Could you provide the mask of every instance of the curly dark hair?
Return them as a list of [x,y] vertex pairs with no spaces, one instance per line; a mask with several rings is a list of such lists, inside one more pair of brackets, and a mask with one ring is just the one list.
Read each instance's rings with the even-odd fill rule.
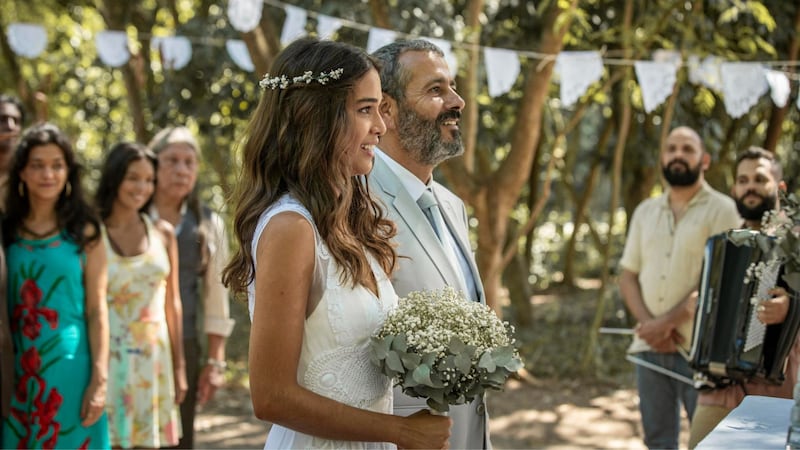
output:
[[[6,214],[2,223],[2,227],[5,244],[8,245],[18,239],[17,232],[23,221],[32,210],[27,193],[27,188],[17,188],[22,184],[20,174],[27,165],[32,151],[36,147],[52,144],[61,149],[68,170],[67,182],[71,186],[68,193],[66,187],[61,193],[55,207],[59,227],[67,237],[78,245],[80,252],[89,243],[99,238],[100,234],[99,221],[93,209],[85,200],[81,183],[82,167],[76,160],[72,146],[67,136],[55,125],[48,123],[41,123],[28,128],[22,136],[14,156],[9,176],[9,186],[6,199]],[[88,234],[86,228],[91,225]]]

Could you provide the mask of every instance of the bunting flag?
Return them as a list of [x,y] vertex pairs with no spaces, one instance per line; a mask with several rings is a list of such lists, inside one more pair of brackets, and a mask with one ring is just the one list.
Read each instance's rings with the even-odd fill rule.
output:
[[398,35],[395,31],[381,28],[371,28],[368,35],[368,39],[366,49],[367,53],[372,53],[385,45],[393,42],[397,39]]
[[331,39],[334,34],[343,26],[342,20],[331,16],[321,14],[317,16],[317,32],[318,36],[322,39]]
[[452,44],[448,41],[442,39],[434,38],[424,37],[422,38],[432,43],[441,49],[444,55],[444,58],[447,63],[451,73],[454,78],[458,71],[458,62],[456,57],[452,50]]
[[127,33],[123,31],[113,31],[108,30],[98,32],[95,38],[95,42],[99,58],[103,63],[113,67],[119,67],[128,62],[130,56]]
[[227,12],[228,20],[234,29],[242,33],[246,33],[255,29],[261,20],[263,7],[263,0],[229,0]]
[[27,58],[35,58],[43,51],[47,44],[48,40],[46,30],[41,26],[36,24],[22,23],[13,23],[8,26],[7,35],[9,45],[14,53]]
[[[661,49],[653,52],[652,61],[614,60],[614,64],[633,65],[642,94],[643,107],[647,113],[654,111],[671,94],[677,79],[677,69],[686,66],[690,83],[707,87],[722,95],[727,113],[737,118],[746,112],[769,90],[772,101],[778,107],[786,106],[791,96],[791,85],[798,77],[781,70],[770,70],[767,66],[776,66],[778,62],[746,63],[727,63],[723,58],[712,55],[703,58],[690,54],[685,61],[681,53],[675,50]],[[331,39],[342,26],[368,32],[366,48],[368,54],[399,38],[420,38],[429,40],[441,49],[453,76],[457,75],[459,65],[453,47],[468,45],[442,39],[408,34],[372,26],[322,14],[273,0],[228,0],[227,14],[229,23],[237,32],[246,33],[258,27],[262,17],[264,4],[283,9],[286,14],[281,32],[281,41],[284,45],[306,34],[308,16],[316,17],[318,37]],[[479,46],[483,53],[489,95],[495,97],[510,91],[519,75],[521,57],[541,60],[556,59],[556,82],[560,82],[560,96],[563,107],[570,107],[580,99],[591,85],[601,79],[606,63],[611,64],[612,60],[605,61],[597,51],[563,51],[556,55]],[[181,70],[192,58],[192,43],[203,45],[224,45],[232,61],[244,71],[254,71],[254,65],[246,45],[239,39],[215,40],[204,37],[152,37],[152,46],[159,51],[163,67],[168,70]],[[10,47],[18,55],[28,58],[37,58],[48,44],[47,31],[41,25],[25,23],[11,23],[6,30]],[[128,38],[123,31],[99,31],[94,39],[100,61],[111,67],[118,67],[129,61],[131,55]],[[795,105],[800,109],[800,95]]]
[[570,107],[584,94],[590,85],[601,79],[603,72],[603,62],[600,53],[596,51],[562,51],[556,58],[555,72],[560,76],[560,98],[564,107]]
[[289,5],[286,5],[285,10],[286,16],[280,39],[282,45],[286,45],[297,39],[306,35],[307,11],[301,8]]
[[249,51],[244,41],[240,40],[228,40],[226,43],[226,49],[229,55],[236,65],[247,72],[253,72],[255,68],[250,56]]
[[643,104],[645,110],[648,114],[660,106],[672,92],[677,79],[677,72],[678,66],[673,62],[640,61],[636,61],[634,66],[636,75],[642,92]]
[[169,37],[154,37],[151,42],[151,47],[158,50],[161,56],[162,66],[168,70],[179,70],[187,65],[191,59],[192,53],[191,43],[186,37],[180,36],[171,36]]
[[699,57],[695,55],[691,55],[688,60],[689,70],[689,79],[691,83],[696,84],[703,85],[713,90],[718,92],[722,90],[722,83],[720,71],[720,66],[722,62],[721,58],[714,56],[708,56],[701,61]]
[[763,66],[759,63],[728,62],[720,64],[720,71],[722,82],[723,99],[726,110],[731,117],[737,118],[749,111],[752,106],[756,104],[759,98],[766,93],[769,87],[764,74]]
[[783,108],[786,104],[791,93],[791,89],[789,80],[785,73],[779,71],[769,70],[765,70],[765,74],[767,82],[770,88],[770,92],[773,103],[779,108]]
[[520,70],[520,61],[516,51],[496,48],[484,47],[484,57],[489,95],[494,98],[510,91],[519,76]]

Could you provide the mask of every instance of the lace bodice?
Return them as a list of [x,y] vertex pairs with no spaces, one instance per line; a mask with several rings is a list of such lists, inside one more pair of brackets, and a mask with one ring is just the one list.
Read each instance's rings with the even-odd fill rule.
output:
[[[309,211],[293,197],[286,195],[261,215],[255,231],[252,246],[254,256],[259,238],[270,219],[280,213],[293,212],[302,216],[314,226],[316,257],[308,316],[305,321],[301,354],[297,374],[298,383],[316,393],[354,407],[387,413],[392,411],[391,380],[383,375],[370,361],[368,349],[369,339],[381,325],[388,312],[397,302],[397,297],[389,279],[373,257],[368,257],[378,285],[379,297],[363,286],[342,285],[340,279],[340,267],[329,253],[315,226]],[[327,441],[273,426],[267,441],[267,448],[302,447],[336,447],[365,448],[384,447],[379,443],[348,443]],[[254,306],[254,286],[248,287],[248,300],[251,318]]]

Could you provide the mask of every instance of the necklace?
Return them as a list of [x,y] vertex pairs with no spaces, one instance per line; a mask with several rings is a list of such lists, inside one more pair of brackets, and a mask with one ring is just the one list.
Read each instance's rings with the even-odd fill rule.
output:
[[43,233],[38,233],[32,230],[27,226],[21,222],[20,227],[23,232],[28,234],[36,239],[43,239],[52,235],[56,233],[59,229],[57,224],[52,228]]

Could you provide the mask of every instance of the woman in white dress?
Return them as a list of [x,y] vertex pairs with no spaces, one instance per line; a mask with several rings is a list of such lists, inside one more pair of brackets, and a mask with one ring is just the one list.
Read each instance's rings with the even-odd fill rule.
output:
[[376,63],[360,49],[341,43],[306,38],[295,41],[279,54],[269,72],[260,83],[264,92],[251,121],[243,145],[242,173],[234,198],[235,214],[234,227],[239,249],[223,273],[223,281],[237,292],[247,292],[252,323],[249,354],[251,396],[256,416],[273,424],[264,448],[422,448],[446,448],[451,419],[422,411],[410,417],[392,416],[391,381],[369,362],[369,337],[376,331],[397,299],[388,277],[397,259],[390,241],[396,230],[370,196],[365,178],[373,163],[373,149],[386,129],[378,111],[382,96]]

